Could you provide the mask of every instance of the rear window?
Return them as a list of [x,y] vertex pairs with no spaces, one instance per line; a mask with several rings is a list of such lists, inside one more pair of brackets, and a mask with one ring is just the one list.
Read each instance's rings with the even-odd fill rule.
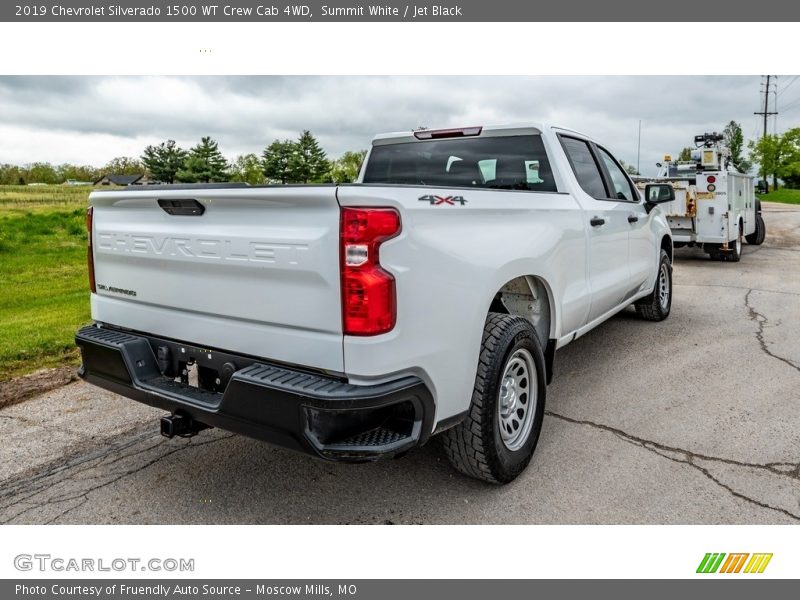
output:
[[553,192],[557,191],[551,168],[540,135],[522,135],[518,136],[459,138],[373,146],[364,176],[364,183],[415,185],[429,185],[451,187],[468,187]]

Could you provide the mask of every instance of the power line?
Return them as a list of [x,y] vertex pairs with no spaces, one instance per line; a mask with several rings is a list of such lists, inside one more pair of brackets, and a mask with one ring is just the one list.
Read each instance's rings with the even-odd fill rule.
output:
[[795,75],[789,83],[783,88],[781,90],[777,92],[777,96],[781,96],[786,90],[788,90],[791,85],[797,81],[800,76],[800,75]]
[[800,107],[800,99],[782,108],[782,113],[785,113],[798,107]]

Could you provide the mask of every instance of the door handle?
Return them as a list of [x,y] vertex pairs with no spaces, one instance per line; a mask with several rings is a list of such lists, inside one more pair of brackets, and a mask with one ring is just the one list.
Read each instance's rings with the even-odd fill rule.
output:
[[627,219],[629,223],[633,223],[638,222],[639,218],[638,215],[632,214],[628,216]]
[[605,219],[596,216],[592,218],[591,217],[590,224],[591,226],[595,227],[603,225],[605,223]]

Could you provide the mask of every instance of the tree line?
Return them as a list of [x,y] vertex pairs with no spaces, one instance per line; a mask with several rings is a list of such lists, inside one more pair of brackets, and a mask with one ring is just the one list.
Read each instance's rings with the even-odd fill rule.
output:
[[765,180],[771,176],[773,181],[773,189],[778,189],[778,179],[783,180],[785,186],[791,188],[800,188],[800,128],[792,128],[782,134],[768,134],[756,142],[751,142],[749,146],[753,160],[759,163],[761,177]]
[[61,184],[69,181],[94,182],[107,174],[130,175],[148,175],[154,181],[165,183],[245,182],[250,184],[283,183],[345,183],[355,181],[367,150],[345,152],[339,159],[330,160],[310,131],[304,130],[296,140],[278,139],[267,145],[260,155],[254,153],[244,154],[229,162],[220,151],[218,143],[209,136],[202,137],[198,144],[188,149],[181,148],[174,140],[167,140],[159,144],[147,146],[140,157],[117,157],[101,168],[85,165],[81,166],[69,164],[57,165],[41,162],[24,165],[0,164],[0,185],[23,185],[31,183]]

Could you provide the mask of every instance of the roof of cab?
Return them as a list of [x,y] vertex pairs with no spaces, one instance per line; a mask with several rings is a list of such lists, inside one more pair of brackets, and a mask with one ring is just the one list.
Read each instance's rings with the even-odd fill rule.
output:
[[[534,135],[539,134],[548,129],[574,134],[587,139],[593,138],[580,132],[542,122],[526,122],[522,123],[480,126],[481,131],[478,137],[483,137],[507,135]],[[424,141],[415,137],[415,132],[420,130],[403,131],[382,133],[375,136],[372,141],[373,146],[391,143]],[[425,131],[436,131],[454,129],[469,129],[473,127],[451,127],[438,128],[425,128]]]

